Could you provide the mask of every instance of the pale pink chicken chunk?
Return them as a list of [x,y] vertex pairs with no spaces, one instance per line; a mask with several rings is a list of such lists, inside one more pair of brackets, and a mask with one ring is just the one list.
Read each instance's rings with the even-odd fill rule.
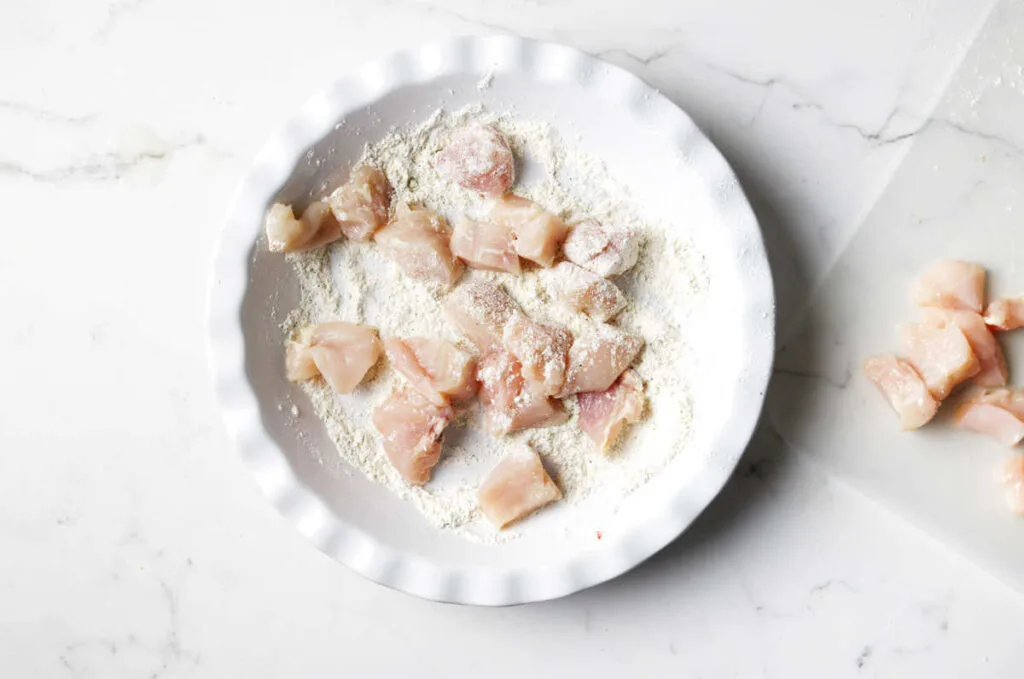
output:
[[353,170],[347,183],[334,190],[328,198],[327,202],[344,235],[351,240],[363,242],[370,240],[375,232],[387,223],[393,191],[389,181],[383,172],[373,166],[361,166]]
[[523,377],[521,364],[510,352],[499,350],[487,355],[480,360],[476,376],[480,383],[479,397],[488,431],[499,436],[512,431],[528,428],[551,426],[566,422],[569,417],[559,401],[547,397],[538,386]]
[[645,343],[641,338],[626,333],[612,326],[602,324],[595,325],[576,337],[569,351],[569,361],[565,383],[558,396],[562,397],[582,392],[598,392],[607,390],[615,381],[634,361]]
[[954,325],[963,332],[979,361],[980,371],[971,379],[974,384],[985,387],[994,387],[1003,386],[1007,383],[1008,371],[1006,360],[999,342],[987,326],[983,318],[975,312],[969,311],[934,308],[924,308],[923,313],[925,322],[937,326]]
[[888,400],[892,407],[899,415],[903,429],[908,430],[919,428],[931,420],[937,412],[939,404],[930,393],[924,381],[915,369],[907,362],[893,355],[880,355],[865,359],[863,366],[864,373],[877,387]]
[[441,176],[466,188],[486,195],[500,196],[509,190],[514,180],[514,156],[503,135],[491,125],[472,124],[455,131],[445,147],[438,156],[436,165]]
[[569,229],[561,219],[530,200],[514,195],[506,195],[492,206],[490,213],[490,220],[511,230],[515,234],[517,255],[545,267],[551,267],[557,255],[561,244]]
[[391,464],[410,484],[421,485],[428,481],[440,458],[442,433],[455,415],[451,406],[434,404],[414,389],[404,388],[395,391],[373,411],[372,420],[375,427],[382,436],[382,446]]
[[464,261],[472,268],[518,274],[520,270],[520,262],[515,247],[515,241],[512,231],[503,225],[475,221],[463,216],[455,226],[450,243],[453,254]]
[[955,325],[938,326],[926,323],[902,324],[898,330],[898,337],[907,360],[923,378],[931,394],[939,400],[945,399],[957,385],[980,372],[980,364],[964,333]]
[[1020,297],[996,300],[988,304],[985,314],[985,320],[988,325],[999,330],[1008,331],[1024,326],[1024,296]]
[[634,266],[639,256],[640,246],[640,238],[630,229],[616,226],[604,225],[594,220],[585,220],[575,225],[568,234],[562,246],[563,253],[568,260],[599,276],[608,278],[620,275]]
[[1019,419],[1024,420],[1024,390],[1006,387],[994,388],[982,388],[976,387],[967,391],[963,396],[962,403],[978,403],[994,405],[1008,411]]
[[382,347],[375,329],[367,326],[338,321],[319,324],[313,330],[309,340],[310,348],[317,369],[335,392],[342,394],[351,393],[376,363],[380,356]]
[[449,249],[450,229],[445,219],[433,211],[421,207],[401,205],[397,210],[394,220],[375,234],[375,241],[383,253],[395,262],[409,276],[447,288],[451,287],[463,273],[465,266]]
[[446,300],[444,306],[445,315],[458,331],[469,339],[482,354],[501,348],[504,328],[518,308],[516,304],[500,286],[485,281],[472,281],[459,286]]
[[504,327],[503,341],[506,348],[521,364],[523,377],[536,384],[544,395],[555,395],[563,388],[568,362],[568,353],[572,343],[572,335],[568,330],[534,322],[523,313],[516,311]]
[[1024,455],[1015,454],[1005,462],[1001,470],[1000,479],[1004,486],[1004,495],[1007,506],[1016,514],[1024,515]]
[[293,382],[299,382],[314,378],[320,374],[315,362],[310,345],[315,326],[306,326],[299,331],[297,339],[287,341],[286,346],[285,362],[287,379]]
[[523,446],[515,449],[501,460],[484,480],[478,492],[478,503],[486,518],[498,528],[502,529],[562,497],[561,492],[544,469],[541,459],[533,449]]
[[1014,446],[1024,439],[1024,423],[1010,412],[1002,407],[988,403],[966,402],[957,409],[955,417],[957,424],[961,427],[991,436],[1003,444],[1010,447]]
[[985,279],[986,275],[983,267],[975,264],[959,261],[941,261],[927,270],[917,282],[912,291],[912,299],[917,305],[967,310],[982,313],[984,301]]
[[584,313],[598,321],[609,321],[627,306],[627,301],[625,296],[614,283],[571,262],[561,262],[545,273],[544,279],[549,294],[571,308]]
[[294,252],[316,248],[334,241],[341,237],[340,227],[325,203],[317,200],[307,208],[300,218],[296,218],[291,206],[278,203],[273,204],[266,215],[265,226],[268,243],[268,249],[272,252]]
[[643,415],[646,401],[644,394],[643,383],[634,370],[626,370],[610,388],[601,392],[586,392],[578,394],[579,416],[580,427],[597,445],[599,451],[604,451],[614,444],[625,425],[638,422]]
[[475,358],[450,342],[441,339],[411,338],[387,338],[384,343],[387,356],[397,371],[405,377],[413,387],[434,404],[438,406],[465,400],[475,393],[477,386],[475,378]]

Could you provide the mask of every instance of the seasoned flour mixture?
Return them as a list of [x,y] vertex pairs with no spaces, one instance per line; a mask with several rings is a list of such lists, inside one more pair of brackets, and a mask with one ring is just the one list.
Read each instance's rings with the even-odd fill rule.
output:
[[[646,347],[634,368],[644,380],[649,404],[645,420],[628,428],[617,449],[603,456],[578,428],[575,396],[565,401],[572,418],[562,426],[521,431],[497,440],[482,431],[478,409],[473,409],[446,431],[441,460],[431,481],[421,488],[408,485],[388,463],[370,420],[371,409],[388,395],[399,378],[384,359],[354,395],[337,396],[319,379],[301,384],[337,446],[337,456],[414,505],[434,524],[484,542],[511,538],[531,527],[529,519],[510,531],[497,532],[478,515],[475,494],[481,479],[510,447],[526,440],[542,455],[570,507],[600,491],[602,505],[620,502],[666,465],[674,455],[685,454],[691,428],[693,395],[686,377],[694,359],[686,338],[685,318],[708,296],[703,257],[695,250],[681,226],[649,219],[600,160],[576,150],[549,125],[486,111],[477,106],[450,113],[439,111],[415,129],[395,131],[366,148],[361,161],[382,168],[395,188],[395,202],[419,202],[453,220],[461,214],[480,216],[486,209],[485,199],[439,178],[432,162],[453,130],[473,120],[494,124],[507,138],[518,160],[515,191],[573,223],[586,218],[632,227],[642,235],[643,245],[637,266],[616,281],[631,301],[615,324],[646,339]],[[342,319],[377,326],[381,336],[426,336],[461,341],[445,320],[440,307],[445,294],[406,276],[371,245],[340,241],[328,247],[290,256],[301,285],[301,305],[288,316],[283,329],[288,335],[306,324]],[[468,270],[462,281],[486,278],[500,283],[535,321],[556,323],[574,331],[578,316],[548,299],[538,271],[531,268],[518,275]]]

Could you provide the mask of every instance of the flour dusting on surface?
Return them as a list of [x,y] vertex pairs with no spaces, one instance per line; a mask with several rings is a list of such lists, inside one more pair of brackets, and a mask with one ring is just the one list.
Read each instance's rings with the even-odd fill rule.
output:
[[[517,158],[515,192],[540,204],[572,224],[587,219],[625,227],[641,235],[643,245],[637,265],[616,281],[630,301],[614,324],[645,339],[646,346],[634,368],[644,381],[649,404],[645,419],[629,428],[614,451],[601,455],[580,429],[575,396],[564,400],[571,419],[564,425],[520,431],[497,440],[483,431],[481,412],[475,404],[465,407],[445,434],[442,457],[431,481],[422,487],[409,486],[389,464],[370,420],[371,411],[401,380],[384,359],[354,395],[335,395],[321,379],[301,385],[336,445],[339,458],[413,504],[437,527],[450,529],[477,541],[492,542],[513,538],[531,526],[529,519],[512,530],[497,532],[482,517],[476,505],[476,491],[484,476],[504,454],[526,441],[539,452],[570,507],[597,496],[608,513],[679,454],[685,454],[691,431],[693,394],[686,374],[694,361],[686,336],[685,321],[709,296],[704,260],[681,227],[646,216],[623,185],[614,179],[602,161],[567,144],[550,125],[484,110],[479,104],[452,113],[439,110],[415,129],[393,130],[381,140],[367,146],[359,163],[373,164],[383,170],[395,188],[395,202],[418,202],[452,220],[464,214],[478,219],[488,210],[488,200],[439,178],[433,162],[454,130],[472,121],[493,125],[505,135]],[[377,326],[382,337],[403,336],[441,337],[468,346],[445,320],[441,307],[447,293],[407,277],[373,246],[341,240],[318,251],[289,255],[301,286],[301,302],[283,324],[288,336],[307,324],[339,319]],[[528,267],[520,275],[469,270],[458,285],[482,279],[500,284],[531,318],[579,332],[587,320],[549,297],[542,270]],[[345,468],[335,460],[324,460],[325,466]]]

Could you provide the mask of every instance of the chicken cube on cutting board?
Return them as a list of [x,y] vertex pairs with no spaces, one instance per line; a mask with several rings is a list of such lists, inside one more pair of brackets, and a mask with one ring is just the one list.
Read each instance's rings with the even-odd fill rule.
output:
[[486,477],[478,492],[478,503],[486,518],[498,528],[502,529],[562,497],[560,490],[544,469],[541,459],[535,451],[525,445],[512,451],[499,462]]
[[984,387],[997,387],[1006,385],[1008,376],[1007,363],[1002,349],[994,334],[990,331],[983,318],[977,312],[936,308],[924,308],[923,313],[924,322],[938,326],[953,325],[962,331],[978,359],[980,366],[979,372],[971,379],[974,384]]
[[461,401],[473,396],[477,388],[474,357],[446,340],[411,337],[407,338],[387,338],[384,342],[386,354],[394,367],[413,387],[434,404],[439,406]]
[[406,481],[415,485],[422,485],[428,481],[440,458],[442,434],[454,415],[453,409],[447,405],[436,405],[414,389],[406,387],[395,391],[382,403],[375,408],[372,415],[373,424],[382,437],[382,446],[390,462]]
[[979,314],[983,312],[986,273],[984,268],[978,265],[961,261],[940,261],[925,272],[912,289],[912,300],[919,305],[974,311]]
[[980,363],[964,333],[955,325],[937,325],[926,323],[902,324],[898,329],[898,337],[906,359],[923,378],[932,396],[941,401],[946,398],[957,385],[980,372]]
[[985,322],[992,327],[1004,331],[1012,330],[1024,326],[1024,296],[991,301],[985,311]]
[[930,393],[923,379],[909,363],[893,355],[880,355],[866,359],[863,366],[865,375],[871,380],[888,400],[892,407],[899,415],[903,429],[907,430],[919,428],[931,420],[937,412],[939,404]]
[[1000,475],[1004,488],[1004,495],[1007,506],[1016,514],[1024,515],[1024,454],[1015,454],[1004,463]]

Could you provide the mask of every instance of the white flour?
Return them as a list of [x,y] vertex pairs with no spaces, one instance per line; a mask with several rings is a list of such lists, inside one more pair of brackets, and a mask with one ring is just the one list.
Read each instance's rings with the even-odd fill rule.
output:
[[[548,124],[519,120],[472,107],[453,113],[437,112],[416,129],[394,132],[367,148],[361,161],[381,167],[396,189],[395,201],[419,202],[451,219],[463,214],[480,217],[488,203],[478,195],[440,180],[432,163],[451,131],[472,119],[494,124],[505,134],[519,161],[515,191],[574,223],[585,218],[627,226],[643,236],[644,244],[637,266],[617,281],[631,302],[615,324],[646,339],[646,347],[635,368],[645,382],[649,404],[646,420],[629,427],[618,448],[609,455],[599,454],[578,427],[575,397],[565,400],[572,417],[566,425],[518,432],[498,440],[481,431],[479,410],[471,405],[445,433],[442,459],[426,487],[410,487],[388,463],[370,420],[371,409],[388,395],[399,378],[383,359],[374,374],[353,396],[337,396],[319,379],[302,385],[344,461],[415,505],[433,524],[485,542],[516,537],[517,531],[497,532],[480,518],[474,495],[482,478],[507,450],[525,440],[540,452],[569,504],[577,504],[596,494],[610,510],[687,447],[693,417],[687,367],[693,362],[683,321],[708,293],[703,259],[680,229],[642,216],[625,188],[612,178],[601,161],[571,148]],[[444,294],[407,277],[371,245],[340,241],[325,249],[291,256],[302,290],[301,306],[289,315],[284,328],[288,334],[309,323],[341,319],[375,325],[383,336],[425,336],[460,341],[440,312]],[[532,318],[577,330],[582,319],[548,299],[540,273],[532,269],[518,275],[468,271],[463,280],[488,279],[499,282]]]

